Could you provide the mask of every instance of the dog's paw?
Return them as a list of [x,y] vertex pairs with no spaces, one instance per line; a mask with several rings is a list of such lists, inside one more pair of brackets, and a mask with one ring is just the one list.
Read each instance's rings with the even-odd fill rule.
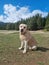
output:
[[26,53],[26,50],[24,50],[23,53]]
[[33,48],[29,47],[29,51],[30,50]]
[[20,50],[23,48],[21,47],[17,48]]
[[33,46],[32,49],[32,50],[36,50],[37,48],[37,46]]

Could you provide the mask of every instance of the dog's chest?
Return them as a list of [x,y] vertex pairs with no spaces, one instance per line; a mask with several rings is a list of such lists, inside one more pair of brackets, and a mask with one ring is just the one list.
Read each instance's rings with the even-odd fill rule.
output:
[[31,37],[29,33],[24,34],[26,35],[20,35],[20,39],[23,40],[27,40],[28,41]]
[[26,36],[22,35],[20,35],[20,39],[22,40],[26,40]]

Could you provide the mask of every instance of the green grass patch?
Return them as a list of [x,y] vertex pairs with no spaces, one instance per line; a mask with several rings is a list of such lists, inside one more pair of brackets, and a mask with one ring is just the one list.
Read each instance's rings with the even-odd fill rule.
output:
[[[49,61],[49,49],[48,51],[49,45],[49,34],[44,33],[46,34],[32,34],[32,37],[33,35],[36,40],[37,40],[38,44],[36,44],[40,47],[44,48],[46,51],[42,51],[42,49],[40,49],[36,51],[29,51],[25,54],[21,53],[23,52],[19,50],[18,49],[20,45],[19,33],[17,32],[18,33],[5,34],[7,35],[3,34],[0,33],[0,65],[31,65],[29,64],[34,65],[48,65]],[[40,61],[40,62],[39,63],[39,61]],[[44,62],[44,63],[43,64],[43,62]]]

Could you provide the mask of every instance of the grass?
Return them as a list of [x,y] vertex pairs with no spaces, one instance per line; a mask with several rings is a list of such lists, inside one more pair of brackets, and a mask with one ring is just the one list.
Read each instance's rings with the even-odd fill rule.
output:
[[14,33],[6,34],[0,33],[0,65],[49,65],[49,33],[46,32],[41,34],[42,33],[38,34],[40,33],[32,34],[32,36],[34,36],[38,43],[39,44],[37,44],[39,48],[37,49],[39,50],[34,51],[30,51],[30,50],[25,54],[21,53],[23,52],[18,50],[18,49],[20,45],[19,33],[18,32]]

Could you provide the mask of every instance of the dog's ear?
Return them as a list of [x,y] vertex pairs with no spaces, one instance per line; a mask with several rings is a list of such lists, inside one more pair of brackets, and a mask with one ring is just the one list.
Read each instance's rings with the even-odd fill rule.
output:
[[27,30],[28,30],[28,26],[26,25]]
[[27,24],[27,30],[30,30],[29,26]]

